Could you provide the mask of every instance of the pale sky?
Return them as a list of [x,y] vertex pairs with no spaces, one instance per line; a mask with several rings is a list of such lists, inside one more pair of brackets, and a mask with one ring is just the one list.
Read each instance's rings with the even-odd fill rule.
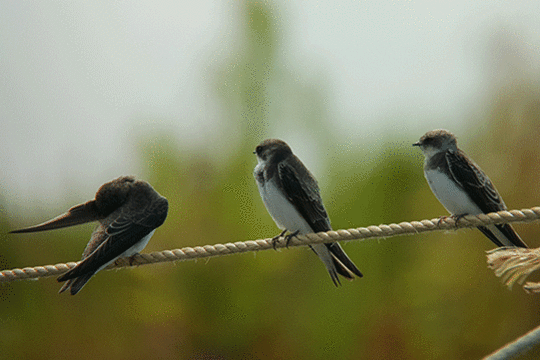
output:
[[[59,196],[85,201],[91,198],[101,184],[122,174],[138,174],[133,137],[163,129],[178,140],[196,148],[219,137],[221,104],[216,98],[214,72],[234,54],[240,30],[238,1],[145,1],[133,2],[105,1],[72,2],[68,1],[40,2],[0,1],[0,118],[3,126],[0,134],[1,192],[11,210],[53,206]],[[278,25],[282,39],[279,61],[298,79],[310,79],[323,73],[331,93],[327,105],[337,130],[356,143],[374,143],[381,133],[400,131],[411,135],[413,141],[432,128],[447,128],[457,133],[481,111],[478,107],[495,76],[487,61],[494,33],[503,33],[517,40],[531,59],[540,60],[540,1],[534,1],[294,1],[279,0],[274,7],[279,15]],[[526,71],[538,71],[540,66],[534,61],[525,62]],[[303,144],[290,144],[302,155]],[[398,124],[390,123],[397,116],[403,121]],[[280,133],[271,133],[277,137],[286,138]]]

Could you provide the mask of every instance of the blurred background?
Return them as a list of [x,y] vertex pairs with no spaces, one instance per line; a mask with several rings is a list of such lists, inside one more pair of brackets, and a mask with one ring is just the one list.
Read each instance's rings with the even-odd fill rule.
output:
[[[540,205],[540,123],[540,2],[470,1],[437,2],[319,1],[229,1],[201,0],[147,2],[0,2],[0,164],[0,265],[2,269],[78,261],[95,224],[31,235],[6,235],[8,231],[42,222],[94,197],[100,185],[123,174],[134,174],[150,182],[170,203],[169,219],[156,232],[145,252],[269,237],[280,233],[261,202],[252,173],[256,160],[252,152],[261,140],[271,137],[285,139],[318,180],[334,229],[432,218],[447,214],[423,180],[423,154],[410,145],[428,130],[445,128],[457,134],[460,146],[488,173],[511,210]],[[245,254],[195,262],[171,263],[98,273],[77,296],[57,295],[60,286],[54,278],[0,284],[0,346],[4,357],[15,359],[51,358],[322,359],[478,359],[540,324],[537,296],[525,294],[518,286],[509,292],[486,266],[485,251],[494,247],[479,231],[462,230],[343,244],[346,251],[366,276],[335,289],[322,263],[306,248]],[[538,224],[514,226],[528,245],[539,247]]]

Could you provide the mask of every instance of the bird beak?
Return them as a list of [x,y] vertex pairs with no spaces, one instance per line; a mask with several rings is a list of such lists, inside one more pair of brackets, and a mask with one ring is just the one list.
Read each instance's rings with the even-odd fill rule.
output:
[[421,146],[420,142],[415,142],[417,143],[413,143],[412,146]]

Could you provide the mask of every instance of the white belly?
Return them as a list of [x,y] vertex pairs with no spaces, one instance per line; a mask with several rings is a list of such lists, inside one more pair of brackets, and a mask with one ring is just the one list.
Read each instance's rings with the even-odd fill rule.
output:
[[[266,182],[264,187],[257,181],[259,192],[268,211],[278,227],[283,230],[288,230],[291,234],[299,230],[299,234],[304,234],[313,233],[313,230],[292,204],[275,185],[274,181]],[[332,260],[332,256],[325,244],[315,244],[310,246],[323,262],[330,273],[335,273],[336,271]]]
[[292,204],[275,185],[274,181],[270,181],[261,186],[258,182],[258,187],[260,194],[267,209],[273,219],[279,228],[283,230],[287,229],[290,233],[298,231],[302,234],[312,233],[313,231],[309,225]]
[[[313,230],[292,204],[275,185],[274,181],[270,181],[264,182],[264,186],[257,180],[258,189],[267,210],[278,227],[283,230],[288,230],[291,234],[297,231],[301,234],[313,233]],[[320,258],[331,275],[337,277],[335,266],[332,259],[332,255],[325,244],[315,244],[310,246]],[[258,175],[263,169],[265,164],[259,161],[254,172],[256,180]]]
[[96,273],[101,270],[108,266],[109,264],[114,263],[117,259],[125,257],[129,257],[138,253],[144,249],[148,243],[155,231],[155,229],[152,231],[142,239],[130,248],[125,251],[117,257],[116,257],[99,268],[96,272]]
[[143,250],[147,245],[150,239],[153,235],[155,231],[155,229],[154,229],[147,235],[138,242],[133,246],[121,254],[119,257],[128,257],[136,254]]
[[468,214],[475,215],[483,213],[478,206],[474,203],[466,193],[444,174],[439,171],[427,170],[425,172],[425,176],[430,187],[435,196],[450,213],[455,215]]

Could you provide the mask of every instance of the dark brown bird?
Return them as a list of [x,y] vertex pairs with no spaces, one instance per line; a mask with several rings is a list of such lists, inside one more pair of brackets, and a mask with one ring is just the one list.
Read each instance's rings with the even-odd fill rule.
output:
[[132,256],[142,251],[148,243],[156,228],[163,224],[167,216],[168,208],[168,201],[153,189],[149,183],[141,180],[137,180],[132,176],[122,176],[101,186],[97,192],[94,200],[72,207],[65,213],[47,222],[27,228],[13,231],[10,233],[27,233],[57,229],[95,221],[99,223],[82,255],[82,261],[75,267],[58,278],[59,282],[67,281],[60,290],[60,294],[69,288],[72,295],[77,294],[93,275],[119,258]]

